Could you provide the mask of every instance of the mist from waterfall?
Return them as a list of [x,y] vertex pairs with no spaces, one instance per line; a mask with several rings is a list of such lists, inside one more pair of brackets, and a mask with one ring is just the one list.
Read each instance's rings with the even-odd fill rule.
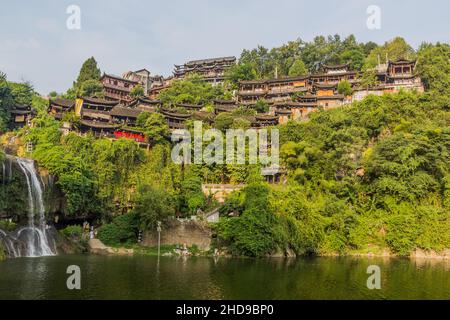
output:
[[[50,227],[47,225],[45,217],[45,209],[43,195],[43,184],[35,169],[34,160],[23,158],[17,158],[15,159],[18,166],[24,175],[27,187],[28,199],[28,212],[27,217],[28,221],[27,226],[21,228],[15,232],[7,232],[0,230],[0,240],[3,239],[3,243],[10,257],[36,257],[57,255],[54,242],[52,238],[49,234]],[[5,181],[6,173],[6,169],[3,163],[3,178]],[[9,180],[12,174],[8,172]],[[10,161],[10,172],[12,165]]]

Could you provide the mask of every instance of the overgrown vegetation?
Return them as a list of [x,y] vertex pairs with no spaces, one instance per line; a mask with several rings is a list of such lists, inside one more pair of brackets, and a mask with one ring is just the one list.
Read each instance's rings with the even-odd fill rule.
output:
[[[338,253],[371,251],[379,253],[386,248],[395,254],[406,255],[416,248],[439,251],[450,246],[449,174],[450,170],[450,114],[448,97],[404,92],[380,97],[371,96],[363,101],[344,108],[315,113],[307,123],[292,122],[280,127],[282,144],[281,153],[282,161],[288,170],[289,184],[285,186],[249,186],[241,192],[243,196],[231,197],[226,206],[231,210],[241,212],[240,218],[224,218],[218,234],[230,247],[233,253],[255,256],[260,256],[280,251],[293,251],[298,254],[311,253]],[[247,199],[255,199],[249,205]]]

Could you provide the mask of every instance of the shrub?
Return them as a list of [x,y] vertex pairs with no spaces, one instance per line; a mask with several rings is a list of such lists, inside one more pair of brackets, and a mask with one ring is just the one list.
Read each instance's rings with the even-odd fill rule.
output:
[[17,224],[8,220],[0,220],[0,229],[2,229],[6,231],[12,231],[16,229],[17,228]]
[[111,223],[106,224],[99,228],[98,233],[98,237],[101,241],[107,245],[115,246],[119,245],[128,244],[136,242],[138,230],[138,220],[136,214],[127,214],[115,217]]
[[68,226],[60,231],[61,234],[68,238],[72,238],[81,239],[83,231],[81,226],[77,225],[70,225],[72,226]]

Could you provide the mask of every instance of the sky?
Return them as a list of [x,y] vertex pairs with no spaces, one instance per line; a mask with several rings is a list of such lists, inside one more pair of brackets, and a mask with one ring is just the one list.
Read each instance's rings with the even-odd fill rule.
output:
[[[129,70],[148,69],[153,74],[171,75],[174,64],[181,64],[190,60],[232,55],[239,56],[243,49],[251,49],[259,45],[271,48],[299,38],[309,41],[318,35],[338,34],[343,38],[353,33],[360,42],[372,41],[381,43],[401,35],[416,49],[422,42],[450,42],[450,2],[445,0],[308,0],[161,0],[155,1],[121,0],[55,0],[23,1],[0,0],[0,70],[6,73],[10,81],[29,81],[37,91],[44,95],[52,91],[65,92],[76,78],[83,62],[91,56],[95,57],[102,72],[120,75]],[[380,8],[380,29],[370,29],[366,26],[369,15],[366,10],[371,4]],[[77,5],[80,9],[80,29],[67,29],[67,21],[71,15],[66,12],[69,5]]]

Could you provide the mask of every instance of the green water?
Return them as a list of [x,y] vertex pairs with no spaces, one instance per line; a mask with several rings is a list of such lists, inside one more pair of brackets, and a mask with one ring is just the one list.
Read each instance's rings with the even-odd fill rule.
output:
[[[240,259],[184,258],[161,258],[158,264],[157,257],[105,257],[89,255],[74,255],[39,258],[21,258],[0,262],[0,299],[450,299],[450,262],[425,260],[349,258],[269,259],[265,260]],[[69,265],[78,265],[81,269],[81,290],[69,291],[66,286],[67,277],[66,270]],[[369,276],[366,272],[369,265],[378,265],[381,269],[381,290],[369,290],[365,284]]]

